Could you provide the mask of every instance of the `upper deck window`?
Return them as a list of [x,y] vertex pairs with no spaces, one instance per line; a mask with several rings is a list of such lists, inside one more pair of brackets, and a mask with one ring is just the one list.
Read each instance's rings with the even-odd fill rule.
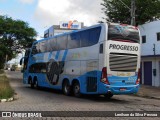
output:
[[76,33],[72,33],[68,35],[68,44],[67,48],[71,49],[75,48],[79,48],[80,46],[80,36],[79,32],[74,32]]
[[99,40],[101,31],[101,26],[97,26],[99,27],[96,27],[84,30],[72,32],[72,33],[65,34],[61,35],[51,38],[41,41],[33,45],[32,52],[33,50],[33,54],[47,52],[55,51],[59,50],[72,49],[76,48],[87,47],[97,44]]
[[81,41],[81,47],[85,47],[94,45],[98,43],[100,36],[101,31],[101,27],[96,27],[91,29],[85,30],[80,32],[81,39],[80,43]]

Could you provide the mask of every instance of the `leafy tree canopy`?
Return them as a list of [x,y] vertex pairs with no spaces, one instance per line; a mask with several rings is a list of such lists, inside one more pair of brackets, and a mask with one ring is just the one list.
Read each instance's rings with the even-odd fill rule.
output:
[[35,41],[35,38],[37,34],[35,30],[34,29],[30,27],[28,23],[20,20],[15,20],[10,17],[6,16],[0,16],[0,63],[3,63],[0,66],[1,69],[3,65],[4,64],[6,55],[8,56],[8,60],[10,60],[15,57],[17,53],[18,53],[23,49],[28,48],[26,47],[31,47],[32,42]]
[[[126,24],[130,24],[131,23],[130,10],[131,9],[127,8],[131,6],[131,0],[103,0],[103,3],[101,4],[104,8],[102,9],[107,17],[105,21],[118,22]],[[135,14],[136,25],[145,24],[143,23],[151,21],[155,20],[160,19],[160,0],[135,0],[136,8]],[[128,7],[124,6],[127,5]]]

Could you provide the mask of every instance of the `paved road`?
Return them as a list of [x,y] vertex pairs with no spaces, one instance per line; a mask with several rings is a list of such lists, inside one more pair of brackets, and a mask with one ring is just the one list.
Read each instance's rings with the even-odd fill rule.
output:
[[20,72],[14,71],[7,71],[6,73],[10,79],[10,83],[13,88],[14,88],[17,95],[16,96],[17,99],[11,102],[1,103],[0,104],[0,111],[4,110],[7,111],[54,111],[160,111],[160,100],[143,98],[129,95],[119,95],[115,96],[110,100],[106,100],[105,98],[101,97],[96,98],[94,97],[88,97],[78,98],[71,96],[66,96],[61,93],[61,92],[53,90],[40,90],[32,89],[28,86],[22,84],[22,75]]

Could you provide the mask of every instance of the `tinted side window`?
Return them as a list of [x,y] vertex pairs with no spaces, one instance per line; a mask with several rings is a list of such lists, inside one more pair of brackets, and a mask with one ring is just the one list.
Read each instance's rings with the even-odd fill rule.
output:
[[139,32],[137,28],[128,26],[118,25],[109,25],[108,32],[108,40],[114,40],[118,41],[117,40],[119,41],[124,40],[128,40],[132,42],[139,43],[140,43]]
[[93,28],[88,30],[82,31],[80,32],[81,38],[81,47],[85,47],[93,45],[97,43],[98,43],[100,35],[101,29],[101,27],[95,27],[97,28]]
[[42,53],[46,51],[46,41],[43,41],[39,43],[40,52]]
[[50,43],[50,40],[47,40],[46,43],[47,48],[47,52],[48,52],[52,51]]
[[57,37],[57,44],[58,50],[62,50],[67,49],[67,42],[68,40],[67,35],[63,35],[65,36],[61,36]]
[[98,42],[100,35],[101,27],[96,27],[98,28],[94,28],[90,30],[89,44],[89,46],[93,45],[97,43],[98,43]]
[[46,63],[35,63],[37,64],[32,64],[29,68],[29,72],[34,73],[45,73],[46,71]]
[[45,45],[44,52],[48,52],[49,51],[49,47],[48,44],[49,46],[48,41],[47,39],[44,43]]
[[58,39],[54,38],[50,40],[49,41],[51,51],[56,51],[57,49],[57,40]]
[[75,33],[72,33],[68,35],[68,44],[67,48],[71,49],[74,48],[79,48],[80,46],[80,36],[79,32]]
[[89,44],[89,30],[84,30],[86,31],[82,31],[80,32],[81,38],[81,47],[87,47]]
[[37,43],[35,43],[32,48],[32,54],[36,54],[39,53],[39,44]]

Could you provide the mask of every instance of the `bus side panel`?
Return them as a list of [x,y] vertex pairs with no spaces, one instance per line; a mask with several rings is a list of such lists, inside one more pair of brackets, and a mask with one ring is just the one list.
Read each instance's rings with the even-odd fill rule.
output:
[[28,84],[28,71],[26,69],[23,74],[23,84]]
[[95,71],[91,71],[84,74],[78,77],[77,76],[77,80],[79,80],[80,85],[81,89],[80,89],[82,94],[98,94],[98,86],[99,88],[98,83],[99,79],[98,74],[99,73],[96,69]]
[[80,61],[69,61],[65,62],[65,66],[64,69],[65,67],[65,72],[66,74],[75,76],[80,75]]
[[38,85],[42,87],[47,87],[48,82],[47,82],[46,78],[46,74],[44,73],[39,73],[38,75],[37,73]]

